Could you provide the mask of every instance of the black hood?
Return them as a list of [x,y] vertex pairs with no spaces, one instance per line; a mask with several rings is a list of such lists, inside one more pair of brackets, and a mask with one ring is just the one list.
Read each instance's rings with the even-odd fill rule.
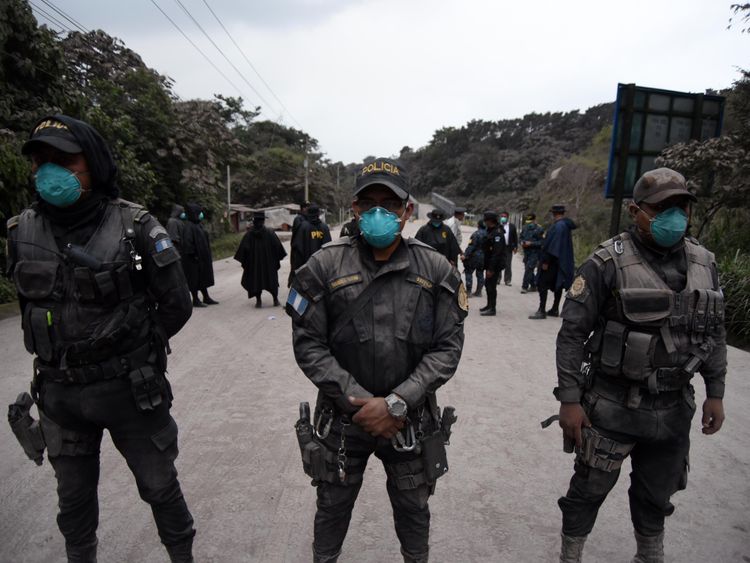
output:
[[172,218],[179,218],[181,214],[185,211],[183,207],[184,206],[182,206],[178,204],[173,204],[170,216]]
[[185,209],[187,219],[194,223],[200,223],[199,215],[202,210],[202,206],[196,203],[191,202],[186,204]]
[[43,121],[51,119],[64,123],[70,130],[83,150],[91,176],[91,185],[93,191],[102,193],[111,198],[119,198],[119,189],[116,184],[117,168],[108,145],[95,128],[84,122],[65,115],[58,114],[50,116],[45,116],[36,123],[32,131]]

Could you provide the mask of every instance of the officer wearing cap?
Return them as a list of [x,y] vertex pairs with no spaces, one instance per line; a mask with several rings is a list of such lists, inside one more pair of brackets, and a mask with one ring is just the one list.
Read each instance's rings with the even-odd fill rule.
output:
[[726,364],[723,297],[720,289],[714,255],[686,234],[694,196],[687,189],[683,176],[667,167],[646,172],[637,182],[628,210],[634,224],[626,231],[600,245],[578,270],[562,311],[563,323],[557,338],[558,385],[554,394],[560,402],[560,424],[566,438],[577,443],[575,470],[567,494],[558,501],[563,514],[561,562],[578,562],[601,505],[617,480],[624,457],[630,456],[632,469],[629,497],[637,547],[634,563],[663,563],[664,519],[674,511],[670,496],[687,485],[690,423],[696,409],[691,379],[698,371],[704,379],[707,397],[702,408],[703,433],[710,435],[720,430],[724,419],[722,402]]
[[38,200],[8,223],[8,272],[15,282],[22,311],[22,325],[26,349],[35,356],[32,388],[49,459],[55,471],[60,510],[57,518],[70,562],[95,562],[97,549],[99,454],[103,430],[107,429],[116,448],[121,452],[134,475],[141,498],[151,505],[158,533],[173,562],[192,562],[193,521],[180,488],[174,463],[178,453],[176,423],[170,414],[171,390],[165,376],[167,340],[181,329],[191,315],[191,302],[178,254],[165,229],[143,207],[118,198],[117,169],[108,146],[96,130],[84,122],[61,114],[40,119],[22,150],[30,159]]
[[429,222],[421,227],[415,235],[416,239],[430,246],[446,257],[451,264],[455,266],[461,251],[459,244],[451,229],[444,222],[446,215],[445,211],[437,207],[430,211],[427,215]]
[[480,316],[495,316],[497,303],[497,287],[500,277],[500,272],[505,268],[506,252],[506,246],[504,234],[504,227],[499,224],[499,214],[494,211],[485,211],[483,217],[487,230],[487,235],[484,242],[484,253],[485,285],[487,297],[487,304],[480,309]]
[[394,524],[405,562],[427,562],[430,514],[427,501],[435,488],[435,480],[446,470],[444,442],[448,429],[441,421],[434,392],[453,376],[461,355],[468,301],[458,273],[443,256],[421,242],[400,235],[412,212],[405,169],[396,161],[380,158],[362,167],[357,176],[352,207],[360,227],[360,234],[327,244],[296,272],[286,309],[293,322],[293,347],[299,367],[319,389],[314,421],[316,437],[303,452],[304,467],[317,489],[313,550],[315,562],[336,562],[340,553],[368,459],[373,452],[383,463],[387,476],[387,490],[394,513]]

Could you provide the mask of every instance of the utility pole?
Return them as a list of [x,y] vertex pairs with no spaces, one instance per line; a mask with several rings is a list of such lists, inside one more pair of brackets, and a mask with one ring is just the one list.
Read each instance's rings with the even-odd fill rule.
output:
[[230,170],[230,166],[228,163],[226,168],[227,172],[226,184],[227,194],[227,216],[228,220],[231,220],[231,191]]
[[309,179],[308,175],[309,167],[308,157],[307,140],[305,143],[305,154],[304,163],[305,173],[304,196],[304,200],[305,202],[309,201]]

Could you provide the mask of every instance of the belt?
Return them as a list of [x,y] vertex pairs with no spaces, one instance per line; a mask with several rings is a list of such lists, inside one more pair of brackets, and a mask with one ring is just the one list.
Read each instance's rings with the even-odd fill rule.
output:
[[122,377],[147,363],[151,352],[152,344],[148,342],[125,355],[114,357],[98,363],[67,367],[63,369],[42,364],[37,357],[34,362],[34,368],[36,376],[53,382],[67,384],[85,384]]
[[[683,389],[687,384],[687,380],[678,388],[660,391],[656,394],[651,393],[647,386],[640,386],[625,379],[608,377],[600,374],[596,374],[592,388],[593,391],[613,401],[624,403],[630,403],[635,400],[636,404],[641,404],[655,406],[661,405],[665,406],[680,400],[683,395]],[[636,394],[632,395],[634,389]]]

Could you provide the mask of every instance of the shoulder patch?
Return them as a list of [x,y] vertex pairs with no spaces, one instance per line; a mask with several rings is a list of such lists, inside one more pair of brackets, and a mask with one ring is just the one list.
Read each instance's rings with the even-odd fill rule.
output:
[[575,278],[569,290],[566,295],[566,299],[570,299],[574,301],[583,302],[585,301],[590,293],[590,289],[584,277],[579,273]]
[[289,294],[288,293],[287,305],[293,310],[300,316],[303,316],[309,305],[309,301],[299,293],[293,288],[291,288]]
[[457,299],[459,307],[464,311],[468,313],[469,309],[469,305],[468,294],[466,290],[465,285],[461,283],[458,290],[457,295]]
[[175,246],[173,244],[170,238],[163,238],[156,241],[154,247],[157,253],[159,253]]

